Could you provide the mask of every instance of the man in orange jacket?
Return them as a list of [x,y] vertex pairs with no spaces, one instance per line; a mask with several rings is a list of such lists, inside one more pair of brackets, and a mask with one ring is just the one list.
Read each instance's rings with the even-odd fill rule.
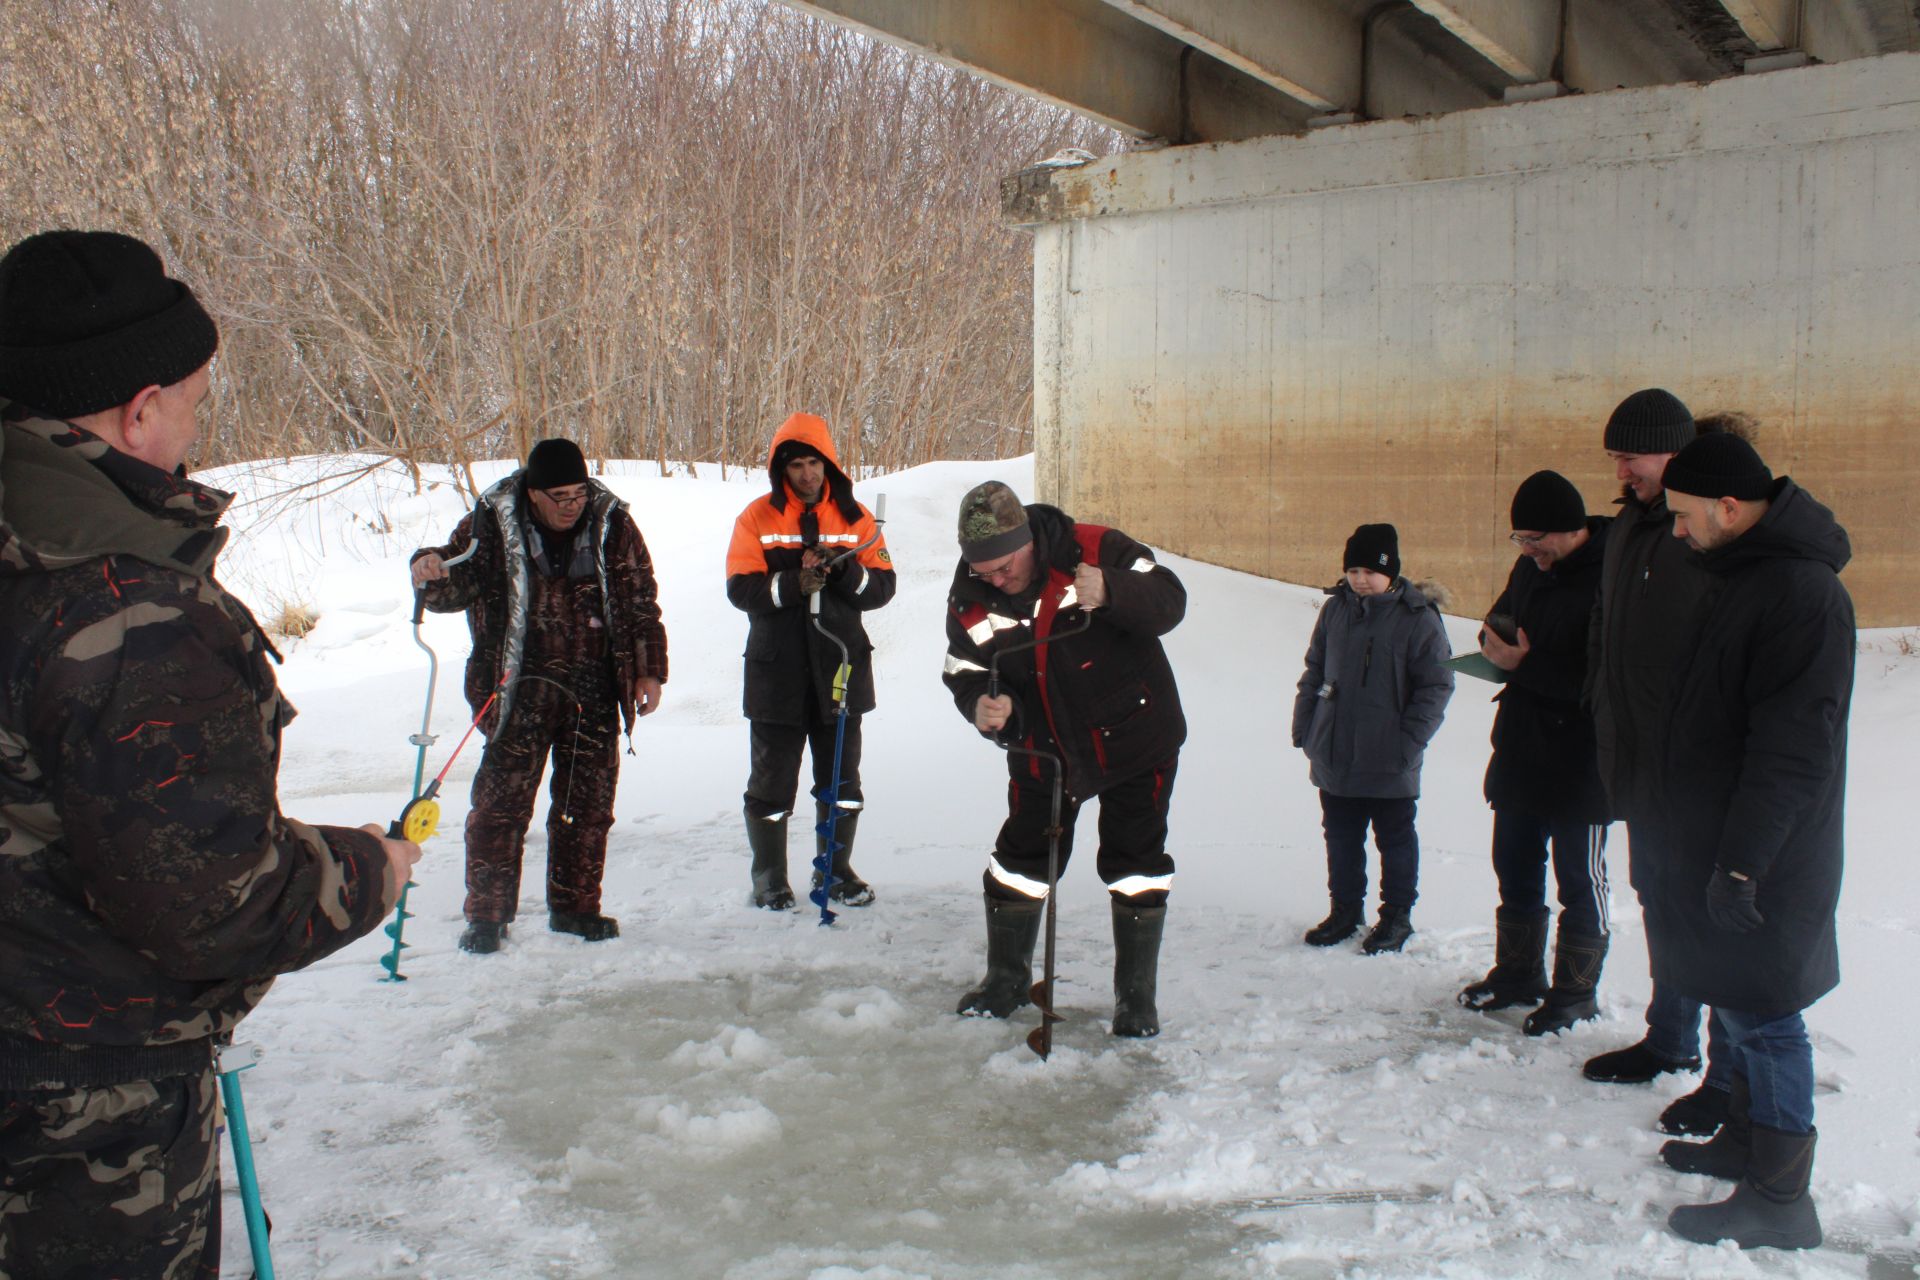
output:
[[[850,859],[863,798],[859,772],[861,748],[860,716],[875,706],[872,649],[860,615],[889,603],[897,586],[892,560],[871,513],[854,499],[851,480],[840,470],[825,420],[811,413],[793,413],[775,434],[768,456],[770,493],[748,504],[736,521],[727,557],[727,597],[751,618],[745,654],[743,709],[751,728],[751,772],[744,798],[744,815],[752,857],[753,905],[783,911],[796,905],[787,877],[786,839],[803,747],[812,752],[816,820],[824,824],[830,804],[837,806],[831,898],[848,906],[872,903],[875,893],[851,868]],[[811,597],[818,595],[820,622],[847,647],[852,670],[845,697],[847,714],[837,796],[833,794],[835,720],[832,681],[841,659],[839,647],[812,626]],[[856,555],[843,555],[871,539]]]

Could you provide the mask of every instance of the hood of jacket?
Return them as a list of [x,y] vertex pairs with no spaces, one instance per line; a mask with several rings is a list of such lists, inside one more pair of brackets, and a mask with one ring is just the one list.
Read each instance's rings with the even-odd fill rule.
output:
[[850,522],[859,519],[859,509],[852,492],[852,482],[841,470],[826,421],[812,413],[798,412],[791,415],[775,433],[768,449],[767,466],[773,508],[784,512],[787,501],[799,499],[789,487],[776,460],[782,445],[794,440],[806,445],[821,455],[825,463],[827,496]]
[[108,555],[125,555],[201,577],[208,576],[229,532],[217,524],[232,500],[231,495],[159,469],[115,449],[95,435],[72,423],[36,416],[20,406],[0,402],[0,573],[52,571]]
[[1831,511],[1784,475],[1774,483],[1768,510],[1755,525],[1739,538],[1702,553],[1709,572],[1734,573],[1763,561],[1779,559],[1804,559],[1820,563],[1838,574],[1851,559],[1850,539]]
[[1398,606],[1415,613],[1433,607],[1428,598],[1412,581],[1403,576],[1396,580],[1395,585],[1386,592],[1370,597],[1363,597],[1354,592],[1344,579],[1325,589],[1324,594],[1334,597],[1335,601],[1346,606],[1363,610],[1388,608]]

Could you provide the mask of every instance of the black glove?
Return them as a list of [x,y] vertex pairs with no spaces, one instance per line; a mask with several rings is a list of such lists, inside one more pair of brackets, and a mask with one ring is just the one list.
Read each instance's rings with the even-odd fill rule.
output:
[[1757,881],[1750,878],[1736,878],[1725,870],[1717,868],[1707,888],[1706,901],[1708,915],[1715,928],[1732,933],[1751,933],[1765,922],[1756,905]]

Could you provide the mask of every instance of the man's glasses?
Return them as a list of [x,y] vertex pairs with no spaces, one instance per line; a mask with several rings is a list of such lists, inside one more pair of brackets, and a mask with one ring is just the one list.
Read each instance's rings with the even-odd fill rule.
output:
[[969,566],[968,571],[969,577],[975,580],[987,581],[991,582],[1003,577],[1013,571],[1014,564],[1012,560],[990,569],[983,569]]
[[590,494],[584,491],[576,494],[563,496],[552,490],[539,490],[538,492],[550,502],[559,507],[567,508],[581,506],[588,501]]
[[1515,545],[1524,549],[1535,547],[1542,543],[1548,535],[1526,535],[1514,533],[1509,535],[1509,541]]

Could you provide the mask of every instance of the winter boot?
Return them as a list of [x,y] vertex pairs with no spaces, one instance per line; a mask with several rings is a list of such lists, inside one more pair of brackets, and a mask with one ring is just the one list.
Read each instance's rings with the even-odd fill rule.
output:
[[1503,907],[1496,910],[1496,952],[1494,965],[1484,978],[1467,986],[1457,994],[1457,1002],[1466,1008],[1489,1012],[1523,1004],[1537,1004],[1547,997],[1548,984],[1544,961],[1549,917],[1548,909],[1512,910]]
[[1596,989],[1609,945],[1608,935],[1585,934],[1569,928],[1563,923],[1557,933],[1552,986],[1543,1003],[1524,1020],[1523,1029],[1528,1036],[1539,1036],[1566,1030],[1580,1022],[1599,1017]]
[[1414,932],[1410,919],[1410,907],[1382,903],[1377,921],[1362,943],[1362,951],[1369,955],[1400,952]]
[[1305,933],[1304,940],[1307,944],[1320,947],[1332,946],[1350,937],[1358,930],[1364,916],[1363,905],[1360,901],[1332,900],[1328,917]]
[[549,927],[551,931],[576,935],[591,943],[619,937],[619,925],[616,919],[597,913],[579,913],[549,910]]
[[460,949],[472,954],[491,954],[499,951],[503,940],[508,931],[508,926],[500,922],[479,920],[469,922],[458,943]]
[[[850,860],[859,818],[859,811],[842,808],[835,824],[835,843],[840,846],[833,859],[833,883],[828,895],[832,901],[847,906],[862,907],[872,903],[876,896],[871,887],[852,870]],[[824,880],[817,868],[812,875],[812,888],[818,890]],[[816,832],[816,853],[824,853],[826,838]],[[825,806],[816,805],[819,824],[824,824],[827,816]]]
[[794,908],[796,901],[787,877],[787,816],[759,817],[748,810],[745,815],[748,838],[752,856],[753,905],[758,908],[783,911]]
[[1142,906],[1121,897],[1111,897],[1111,904],[1115,951],[1114,988],[1116,1001],[1112,1032],[1115,1036],[1142,1038],[1157,1036],[1160,1029],[1156,1006],[1157,962],[1166,912],[1166,906]]
[[1649,1082],[1662,1073],[1699,1070],[1701,1064],[1698,1056],[1677,1060],[1670,1060],[1654,1052],[1645,1039],[1635,1045],[1595,1056],[1584,1064],[1583,1073],[1587,1079],[1598,1082],[1636,1084]]
[[1752,1127],[1750,1117],[1751,1094],[1748,1078],[1737,1073],[1732,1076],[1732,1088],[1722,1096],[1726,1099],[1726,1119],[1712,1138],[1704,1142],[1669,1141],[1663,1144],[1659,1154],[1668,1166],[1682,1173],[1701,1173],[1731,1181],[1741,1179],[1748,1166],[1752,1143]]
[[1731,1239],[1742,1250],[1755,1248],[1810,1249],[1822,1244],[1823,1234],[1809,1188],[1817,1133],[1795,1134],[1756,1124],[1751,1126],[1752,1145],[1744,1176],[1728,1199],[1717,1203],[1676,1207],[1669,1215],[1669,1225],[1676,1233],[1696,1243],[1709,1244]]
[[1693,1091],[1677,1099],[1662,1112],[1657,1125],[1661,1132],[1678,1135],[1711,1136],[1728,1120],[1730,1091],[1705,1082]]
[[987,974],[981,985],[965,994],[955,1010],[959,1015],[1007,1018],[1016,1010],[1031,1003],[1033,953],[1041,922],[1044,900],[1007,900],[984,894],[987,926]]

